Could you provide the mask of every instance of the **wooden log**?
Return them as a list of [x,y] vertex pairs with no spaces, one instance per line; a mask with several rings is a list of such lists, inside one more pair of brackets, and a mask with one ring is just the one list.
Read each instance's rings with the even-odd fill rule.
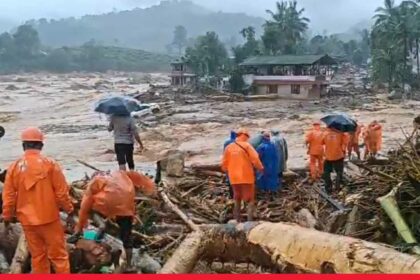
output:
[[214,177],[223,178],[224,176],[224,174],[220,172],[216,171],[204,170],[198,170],[197,169],[196,174],[205,176]]
[[399,182],[400,180],[390,175],[378,170],[374,170],[364,164],[362,164],[354,162],[357,166],[363,169],[364,169],[372,174],[375,174],[381,177],[394,181]]
[[312,230],[300,228],[291,225],[263,223],[251,230],[248,236],[249,242],[263,247],[273,256],[279,256],[280,259],[307,271],[317,273],[323,272],[323,268],[327,265],[338,273],[420,273],[420,263],[418,258],[410,255],[400,253],[387,247],[377,244],[346,237],[333,235]]
[[193,223],[191,219],[186,216],[176,205],[171,202],[169,198],[163,190],[164,189],[160,189],[159,193],[161,197],[167,206],[183,220],[193,231],[200,231],[199,227],[194,223]]
[[344,235],[349,236],[351,236],[358,231],[357,221],[358,221],[360,217],[359,206],[355,205],[350,213],[349,213],[347,221],[345,228]]
[[27,262],[28,262],[29,258],[29,250],[27,244],[26,239],[24,234],[22,234],[19,239],[15,254],[12,261],[10,268],[10,273],[15,274],[22,274],[24,271],[24,267]]
[[222,172],[221,165],[217,163],[215,164],[204,165],[200,164],[195,164],[191,165],[191,168],[194,170],[204,170],[211,171]]
[[203,232],[199,231],[194,231],[193,233],[189,234],[173,254],[169,260],[165,264],[160,272],[162,274],[181,274],[190,273],[194,268],[199,258],[199,249],[201,245],[204,236]]
[[237,263],[250,261],[263,266],[273,266],[282,272],[287,264],[292,265],[296,270],[311,273],[322,273],[326,272],[345,273],[392,273],[407,274],[420,273],[420,263],[418,257],[404,254],[385,246],[352,238],[330,234],[289,224],[280,223],[276,224],[265,222],[261,223],[251,223],[236,225],[219,225],[202,227],[203,232],[194,233],[174,254],[170,264],[164,266],[162,273],[190,273],[200,259],[209,261],[220,260],[224,262],[230,261]]

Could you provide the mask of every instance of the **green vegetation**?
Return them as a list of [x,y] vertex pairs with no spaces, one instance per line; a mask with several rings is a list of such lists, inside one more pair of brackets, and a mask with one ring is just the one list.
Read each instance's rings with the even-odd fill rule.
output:
[[183,26],[180,25],[175,27],[174,34],[173,42],[172,42],[171,46],[174,46],[178,51],[178,55],[182,55],[184,48],[187,46],[188,42],[188,34],[186,28]]
[[114,47],[101,46],[92,41],[80,47],[66,47],[55,49],[42,48],[41,43],[36,30],[28,25],[23,25],[18,28],[15,34],[4,33],[0,35],[0,73],[7,73],[19,71],[39,71],[41,70],[59,72],[80,71],[105,71],[109,70],[124,71],[163,71],[168,70],[171,57],[167,55],[154,54],[146,51]]
[[224,45],[219,39],[218,35],[214,32],[207,32],[206,35],[197,37],[194,47],[187,47],[184,59],[194,70],[198,74],[202,76],[207,76],[209,75],[216,76],[226,71],[229,63],[228,54],[226,49]]
[[310,20],[304,16],[304,9],[299,9],[296,1],[283,1],[276,3],[276,11],[266,10],[270,17],[263,26],[263,33],[259,41],[256,37],[256,33],[253,27],[244,28],[240,33],[245,40],[245,43],[232,48],[236,64],[240,63],[251,56],[260,55],[295,55],[314,54],[319,55],[326,54],[339,57],[346,61],[351,62],[357,65],[366,65],[370,54],[370,38],[368,30],[361,31],[359,35],[359,40],[355,40],[345,41],[341,40],[339,35],[317,35],[311,38],[307,37]]
[[[103,45],[108,45],[146,50],[153,52],[165,52],[168,44],[172,43],[174,26],[183,26],[188,31],[188,35],[192,38],[202,35],[209,31],[215,31],[223,42],[230,40],[234,34],[239,43],[238,30],[245,26],[251,25],[257,27],[259,32],[264,21],[262,18],[250,16],[242,13],[231,13],[212,11],[188,1],[162,1],[157,5],[143,9],[139,8],[128,11],[115,12],[99,15],[89,15],[78,18],[68,18],[57,20],[49,20],[43,19],[27,22],[36,28],[43,43],[52,47],[73,46],[79,46],[92,39]],[[179,51],[175,47],[173,51]]]
[[303,16],[305,9],[298,9],[296,0],[288,2],[284,1],[282,2],[277,2],[276,5],[277,10],[273,12],[274,11],[267,10],[272,19],[266,21],[264,28],[264,32],[262,39],[265,49],[265,53],[274,55],[277,54],[296,54],[299,50],[299,44],[303,42],[304,33],[307,31],[310,20]]
[[[385,0],[384,7],[377,8],[375,17],[376,21],[371,34],[372,44],[372,69],[373,79],[379,83],[387,83],[390,89],[401,87],[406,84],[418,85],[420,70],[419,48],[420,32],[420,7],[417,1],[404,1],[398,6],[395,5],[393,0]],[[416,59],[417,79],[413,75],[413,62],[412,58]]]

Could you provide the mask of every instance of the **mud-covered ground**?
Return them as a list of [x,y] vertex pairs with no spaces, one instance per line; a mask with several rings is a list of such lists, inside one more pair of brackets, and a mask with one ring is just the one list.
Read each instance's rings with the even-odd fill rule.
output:
[[[79,178],[84,172],[89,170],[77,163],[78,159],[86,161],[100,168],[112,168],[116,167],[112,135],[106,131],[107,121],[106,117],[93,112],[94,103],[101,97],[110,93],[134,94],[146,91],[150,84],[166,84],[170,81],[165,74],[91,74],[75,73],[63,75],[43,74],[0,76],[0,124],[6,128],[6,135],[0,141],[0,168],[4,168],[21,154],[20,131],[27,126],[39,126],[46,134],[45,153],[56,159],[65,167],[69,180]],[[281,130],[289,144],[290,156],[289,167],[299,167],[307,163],[306,152],[303,141],[304,133],[310,126],[312,120],[332,111],[344,111],[358,118],[361,123],[367,123],[375,119],[381,122],[384,128],[384,150],[396,147],[399,140],[405,138],[401,129],[411,132],[413,116],[419,112],[420,102],[389,103],[383,94],[369,97],[343,98],[333,98],[319,102],[307,101],[302,102],[285,100],[244,102],[218,102],[212,101],[196,104],[172,104],[176,109],[174,113],[159,120],[154,126],[141,128],[141,134],[147,150],[142,154],[136,154],[136,161],[139,168],[150,172],[155,161],[170,149],[180,149],[188,152],[188,162],[214,163],[220,159],[223,143],[228,136],[231,129],[241,126],[248,127],[253,134],[261,130],[275,128]]]

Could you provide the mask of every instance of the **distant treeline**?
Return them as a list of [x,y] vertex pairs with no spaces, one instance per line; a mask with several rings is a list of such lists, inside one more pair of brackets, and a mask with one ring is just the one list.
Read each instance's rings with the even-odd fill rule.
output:
[[68,72],[75,71],[96,71],[101,72],[109,70],[122,71],[164,71],[168,70],[171,57],[167,55],[156,54],[140,50],[131,49],[116,47],[101,46],[91,41],[79,47],[65,47],[54,49],[43,47],[36,30],[31,25],[21,25],[14,34],[4,33],[0,35],[0,74],[11,73],[21,71],[26,71],[28,72],[35,71]]

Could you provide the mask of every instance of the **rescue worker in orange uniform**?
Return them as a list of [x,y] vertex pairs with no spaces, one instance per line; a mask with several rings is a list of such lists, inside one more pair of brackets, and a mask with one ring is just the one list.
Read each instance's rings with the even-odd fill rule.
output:
[[32,273],[45,274],[50,273],[51,265],[56,273],[70,273],[69,257],[67,252],[64,231],[60,221],[59,210],[60,208],[68,214],[67,224],[73,224],[73,207],[69,193],[69,189],[60,166],[54,161],[40,154],[43,147],[44,136],[38,128],[31,127],[22,131],[21,138],[23,143],[24,155],[9,167],[3,192],[3,219],[7,225],[12,221],[15,215],[22,225],[32,259]]
[[255,186],[256,178],[254,168],[261,172],[265,171],[263,166],[256,151],[248,141],[250,137],[248,130],[242,128],[237,131],[237,137],[235,141],[227,146],[224,152],[222,163],[222,170],[228,174],[233,190],[235,203],[234,210],[234,216],[237,221],[241,222],[240,214],[242,201],[248,202],[248,221],[252,221],[254,212],[255,200]]
[[357,127],[355,132],[353,132],[349,133],[349,142],[347,152],[348,150],[348,155],[349,159],[351,159],[352,153],[355,152],[357,156],[358,160],[361,160],[361,156],[359,147],[360,135],[362,134],[363,126],[358,123],[357,122]]
[[[133,243],[131,235],[133,224],[133,219],[135,215],[135,203],[136,187],[149,195],[155,194],[155,184],[151,179],[144,175],[134,171],[119,171],[115,171],[109,174],[102,172],[97,173],[89,184],[83,197],[79,214],[79,221],[75,229],[75,234],[67,240],[70,243],[75,243],[82,236],[83,228],[87,226],[91,210],[108,219],[114,219],[119,226],[120,230],[120,238],[123,244],[126,254],[127,268],[131,267]],[[98,234],[97,240],[102,239],[105,233],[106,228],[102,228]]]
[[364,138],[366,147],[366,151],[365,158],[369,156],[374,157],[376,157],[377,153],[381,150],[382,146],[382,126],[375,120],[371,123],[370,123],[366,130]]
[[323,173],[324,157],[323,136],[323,132],[321,129],[321,124],[318,120],[313,123],[313,128],[306,134],[305,141],[306,145],[308,149],[308,154],[310,157],[310,172],[312,181],[314,182],[321,178]]
[[336,177],[335,188],[339,189],[343,178],[344,166],[344,161],[346,153],[347,146],[349,141],[348,135],[347,134],[328,127],[324,133],[322,142],[324,146],[325,151],[325,155],[324,170],[323,178],[325,182],[325,187],[326,191],[330,193],[332,190],[332,185],[331,174],[334,170],[337,176]]

